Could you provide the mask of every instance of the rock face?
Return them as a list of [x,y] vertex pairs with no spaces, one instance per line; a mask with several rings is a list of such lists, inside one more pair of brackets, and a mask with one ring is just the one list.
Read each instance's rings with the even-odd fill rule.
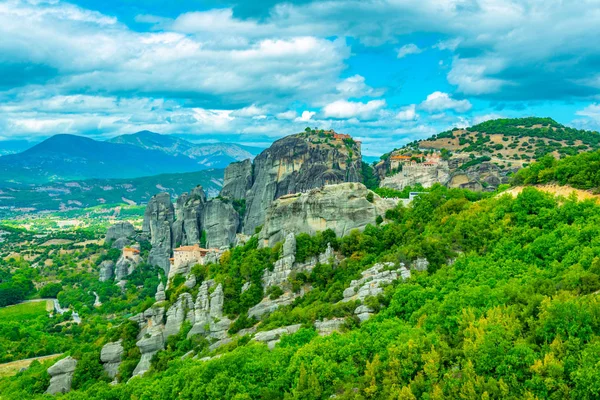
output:
[[240,222],[239,215],[235,210],[232,205],[220,199],[216,198],[208,202],[204,209],[202,224],[203,228],[206,233],[206,248],[215,248],[228,247],[235,242]]
[[397,204],[394,200],[381,198],[373,193],[373,201],[369,202],[366,197],[370,192],[365,186],[359,183],[343,183],[335,185],[328,185],[318,189],[314,189],[307,193],[284,196],[273,202],[267,212],[263,227],[260,233],[260,241],[262,246],[272,246],[277,242],[283,240],[287,232],[299,233],[303,232],[311,234],[328,229],[333,229],[338,237],[344,236],[354,229],[364,229],[367,224],[375,224],[377,216],[385,214],[386,210],[392,208]]
[[240,223],[240,216],[228,199],[218,198],[207,200],[202,187],[198,186],[192,190],[190,194],[184,193],[177,199],[175,208],[171,203],[169,195],[165,193],[153,197],[146,210],[144,220],[144,232],[150,235],[152,247],[149,258],[150,264],[161,266],[168,275],[170,267],[170,258],[174,247],[200,244],[204,238],[207,243],[202,243],[204,247],[215,248],[228,247],[235,242]]
[[124,351],[121,340],[115,342],[111,342],[104,345],[101,351],[100,358],[104,369],[110,378],[113,379],[115,378],[118,372],[122,359],[122,355]]
[[376,168],[381,178],[380,186],[403,191],[405,187],[420,184],[424,187],[432,187],[436,182],[451,188],[460,188],[478,191],[493,191],[501,184],[508,183],[512,173],[516,172],[519,168],[501,168],[493,162],[487,161],[474,165],[465,168],[465,164],[471,160],[468,156],[458,156],[446,161],[441,161],[431,164],[427,163],[404,165],[401,171],[390,176],[386,176],[390,171],[390,161],[381,162]]
[[246,193],[252,186],[253,181],[252,172],[252,163],[250,159],[232,163],[225,169],[224,178],[224,183],[220,195],[226,197],[233,199],[242,199],[246,197]]
[[108,228],[107,233],[105,239],[107,242],[112,240],[116,240],[122,238],[132,238],[135,234],[135,230],[132,224],[128,222],[119,222],[112,225]]
[[161,193],[152,197],[145,210],[143,226],[143,232],[151,238],[152,249],[150,251],[148,261],[150,264],[160,266],[167,274],[170,266],[169,259],[173,245],[171,233],[171,226],[174,220],[174,208],[172,204],[168,193]]
[[59,361],[52,366],[47,371],[51,378],[50,380],[50,384],[46,392],[48,394],[66,393],[70,391],[72,382],[73,374],[76,368],[77,360],[71,357],[67,357]]
[[[274,142],[272,146],[256,157],[254,161],[253,183],[246,196],[246,213],[243,230],[244,234],[253,234],[256,227],[262,225],[265,219],[266,211],[272,201],[284,195],[302,192],[325,185],[346,182],[357,182],[361,180],[361,164],[360,145],[350,139],[334,138],[334,134],[321,137],[314,134],[301,134],[289,136]],[[237,182],[235,186],[243,184]]]
[[172,227],[173,246],[177,247],[181,245],[192,245],[200,242],[202,227],[203,211],[206,200],[205,193],[200,185],[192,190],[190,194],[184,193],[177,199],[175,208],[176,212],[176,219]]
[[436,165],[432,166],[421,164],[404,166],[402,170],[396,174],[389,177],[385,177],[380,184],[381,187],[386,187],[402,191],[405,187],[420,184],[425,187],[431,187],[433,184],[438,183],[446,184],[449,180],[450,176],[450,170],[447,162],[443,161]]
[[110,260],[105,260],[100,264],[99,275],[99,281],[102,282],[108,281],[112,279],[113,278],[114,266],[114,262]]

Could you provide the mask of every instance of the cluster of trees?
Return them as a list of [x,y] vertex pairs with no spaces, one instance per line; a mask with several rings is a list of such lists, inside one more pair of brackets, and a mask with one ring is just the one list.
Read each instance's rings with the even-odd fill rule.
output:
[[551,156],[546,156],[531,165],[527,168],[521,170],[514,176],[514,184],[525,184],[530,185],[556,182],[562,185],[568,185],[582,189],[596,189],[600,188],[600,151],[582,153],[578,155],[558,160]]

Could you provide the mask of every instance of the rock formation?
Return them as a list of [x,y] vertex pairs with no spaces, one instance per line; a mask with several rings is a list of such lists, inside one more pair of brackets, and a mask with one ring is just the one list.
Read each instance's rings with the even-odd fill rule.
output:
[[252,235],[257,227],[263,224],[267,209],[272,201],[284,195],[302,192],[329,184],[334,184],[344,182],[357,182],[361,180],[361,165],[360,144],[347,137],[338,135],[332,132],[320,135],[312,133],[304,133],[286,137],[277,141],[255,158],[253,168],[253,183],[246,196],[246,214],[244,222],[243,232]]
[[105,260],[100,264],[99,275],[99,281],[102,282],[108,281],[112,279],[113,278],[114,268],[114,262],[110,260]]
[[397,201],[381,198],[373,192],[373,199],[371,203],[366,197],[371,192],[363,185],[359,183],[343,183],[335,185],[328,185],[318,189],[314,189],[307,193],[284,196],[273,202],[267,212],[263,227],[260,233],[260,245],[271,246],[278,242],[283,240],[286,232],[314,234],[318,231],[332,229],[338,237],[346,236],[352,229],[364,229],[367,224],[374,224],[378,215],[384,215],[386,210],[395,207]]
[[152,197],[148,203],[144,215],[143,232],[149,236],[151,240],[152,249],[150,251],[148,261],[150,264],[159,266],[168,274],[170,263],[169,259],[173,245],[171,230],[171,226],[174,220],[174,208],[172,204],[168,193],[161,193]]
[[115,280],[119,281],[125,278],[131,274],[137,267],[142,261],[140,254],[140,249],[139,245],[135,245],[129,248],[125,248],[122,250],[122,254],[119,259],[118,259],[114,270]]
[[239,229],[240,217],[229,200],[224,198],[216,198],[207,200],[201,185],[192,190],[190,194],[184,193],[177,199],[175,208],[171,203],[169,195],[165,193],[156,196],[149,202],[144,219],[144,231],[150,235],[152,247],[149,258],[150,264],[161,266],[168,275],[170,267],[170,259],[173,248],[199,244],[204,240],[203,246],[211,248],[227,247],[236,242],[236,235]]
[[[385,263],[379,263],[361,273],[362,277],[357,280],[353,280],[348,288],[343,291],[343,302],[358,300],[362,302],[368,297],[375,297],[384,292],[382,286],[392,283],[400,278],[405,279],[411,278],[410,272],[403,264],[396,269],[394,263],[389,262]],[[355,313],[362,322],[367,319],[372,315],[373,311],[367,306],[363,304],[355,308]]]
[[446,184],[450,178],[450,170],[447,162],[443,161],[435,165],[415,164],[417,165],[407,165],[403,167],[402,171],[383,179],[380,184],[381,187],[387,187],[401,191],[408,186],[415,186],[416,184],[420,184],[424,187],[430,187],[436,183]]
[[224,175],[224,183],[220,195],[232,199],[242,199],[246,197],[246,193],[252,186],[253,181],[252,170],[252,163],[250,159],[232,163],[226,167]]
[[104,345],[101,351],[100,357],[103,367],[107,374],[111,379],[115,378],[117,374],[122,360],[122,356],[124,351],[121,340],[115,342],[111,342]]
[[53,395],[59,393],[66,393],[70,391],[74,372],[78,361],[70,356],[59,361],[50,367],[47,371],[50,376],[50,384],[46,391],[47,394]]
[[112,225],[108,228],[106,236],[104,241],[110,242],[108,241],[116,240],[122,238],[132,238],[135,234],[135,230],[132,224],[128,222],[119,222]]
[[267,344],[269,349],[273,349],[277,343],[281,340],[281,336],[285,334],[292,334],[296,332],[301,328],[301,324],[292,325],[283,327],[268,331],[264,331],[256,333],[254,337],[254,340]]

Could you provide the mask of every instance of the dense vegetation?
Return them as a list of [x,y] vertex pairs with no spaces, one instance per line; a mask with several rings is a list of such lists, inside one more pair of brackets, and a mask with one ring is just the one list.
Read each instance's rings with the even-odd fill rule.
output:
[[520,170],[516,175],[514,179],[516,184],[529,184],[527,185],[550,183],[555,182],[561,185],[569,185],[576,188],[583,189],[596,189],[600,188],[600,151],[584,153],[556,161],[555,157],[547,156],[532,165],[528,168]]
[[[298,333],[285,337],[274,350],[241,338],[222,350],[222,357],[205,362],[168,356],[205,343],[185,343],[185,324],[181,338],[172,340],[164,354],[155,358],[152,369],[145,377],[112,387],[102,378],[97,359],[88,357],[85,371],[78,367],[76,390],[64,398],[207,398],[319,399],[336,394],[338,398],[432,398],[566,398],[589,399],[600,397],[598,354],[600,350],[600,301],[595,293],[600,289],[600,208],[594,203],[555,198],[528,187],[516,198],[504,196],[483,199],[468,192],[435,186],[429,193],[419,196],[408,209],[401,206],[385,214],[388,222],[345,237],[298,237],[298,250],[304,258],[320,252],[325,242],[332,243],[346,258],[339,266],[321,265],[308,276],[296,277],[300,284],[310,283],[314,289],[294,304],[279,310],[260,323],[261,330],[298,322],[306,324]],[[337,304],[342,290],[365,269],[379,261],[409,262],[417,257],[426,257],[431,263],[428,272],[413,272],[413,278],[387,287],[383,295],[368,300],[370,306],[380,310],[377,316],[359,326],[350,312]],[[194,270],[200,280],[210,276],[225,283],[227,314],[242,314],[257,299],[237,297],[237,288],[245,279],[258,283],[260,272],[272,264],[275,249],[259,249],[251,242],[230,252],[220,267]],[[45,367],[36,364],[16,377],[0,381],[0,391],[8,398],[29,398],[44,391]],[[347,322],[343,333],[319,338],[310,324],[315,318],[346,316]],[[104,340],[135,337],[135,326],[129,333],[125,327],[106,333]],[[103,337],[102,330],[94,332],[96,338]]]

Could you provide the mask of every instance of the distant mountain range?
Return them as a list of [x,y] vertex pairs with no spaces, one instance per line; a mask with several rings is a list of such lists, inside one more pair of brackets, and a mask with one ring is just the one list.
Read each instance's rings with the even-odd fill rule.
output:
[[254,157],[256,153],[255,149],[233,144],[195,144],[181,138],[145,131],[132,134],[119,136],[106,141],[98,141],[82,136],[62,134],[53,136],[21,152],[10,154],[29,145],[27,141],[10,141],[0,142],[0,154],[8,154],[0,157],[0,185],[5,187],[22,184],[39,184],[72,180],[133,178],[163,174],[192,172],[212,168],[218,169],[226,167],[229,163]]
[[[232,162],[239,161],[246,159],[252,158],[263,149],[251,148],[231,143],[196,144],[186,140],[168,135],[163,135],[148,131],[142,131],[132,134],[118,136],[109,140],[110,143],[125,144],[132,145],[149,150],[157,150],[173,156],[185,156],[197,161],[201,166],[213,168],[224,168]],[[248,151],[251,149],[255,151]]]
[[18,185],[0,188],[0,218],[5,218],[26,213],[32,213],[81,209],[98,205],[139,204],[145,203],[155,194],[161,192],[168,192],[174,197],[184,192],[188,192],[197,185],[202,185],[207,194],[212,197],[218,194],[222,186],[223,170],[219,169],[208,169],[196,172],[158,175],[154,176],[125,179],[90,179],[82,181],[75,181],[55,182],[37,185]]

